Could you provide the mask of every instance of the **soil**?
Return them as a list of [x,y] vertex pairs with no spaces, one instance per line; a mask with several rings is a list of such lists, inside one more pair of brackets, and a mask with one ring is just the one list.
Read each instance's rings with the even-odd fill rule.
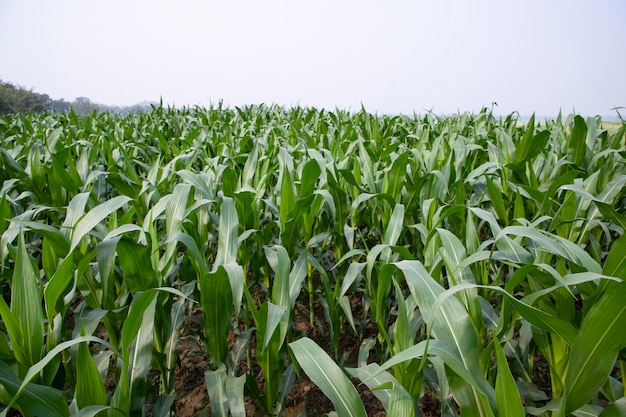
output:
[[[203,373],[212,367],[207,361],[207,354],[200,337],[202,331],[197,320],[189,319],[184,322],[182,337],[179,342],[177,352],[181,361],[176,376],[176,384],[177,398],[175,402],[175,415],[182,417],[200,417],[211,416],[210,402]],[[334,410],[333,404],[309,378],[305,373],[301,372],[286,399],[283,417],[314,417],[321,416]],[[294,335],[305,335],[313,340],[333,358],[333,351],[326,326],[310,326],[308,310],[303,304],[297,304],[294,314],[293,331]],[[339,352],[344,354],[344,365],[349,366],[356,366],[361,340],[355,336],[347,324],[339,339]],[[365,407],[368,417],[383,417],[387,415],[382,404],[367,387],[357,379],[352,379]],[[425,417],[440,416],[440,404],[430,392],[426,392],[420,403],[420,410]],[[245,398],[246,416],[261,417],[266,415],[250,396]],[[361,331],[364,337],[375,337],[377,333],[376,326],[372,323],[367,323]],[[252,373],[262,388],[263,380],[260,370],[253,360]],[[243,358],[239,375],[250,369],[247,360]],[[324,317],[321,306],[316,304],[315,311],[316,318]],[[374,350],[370,354],[369,362],[375,361],[380,363]],[[250,342],[253,352],[255,345],[254,332]],[[356,300],[352,304],[358,312],[360,301]],[[193,314],[201,317],[201,311],[197,311]],[[236,338],[231,334],[231,341]]]

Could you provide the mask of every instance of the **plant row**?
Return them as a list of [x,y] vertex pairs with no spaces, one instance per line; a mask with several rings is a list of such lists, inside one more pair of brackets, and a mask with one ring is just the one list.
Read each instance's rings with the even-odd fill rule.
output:
[[[220,107],[154,110],[150,113],[121,116],[108,113],[12,116],[0,119],[0,368],[1,416],[16,408],[23,416],[170,415],[176,399],[175,378],[180,361],[177,351],[182,325],[195,309],[201,309],[201,338],[209,365],[205,378],[213,415],[245,416],[244,401],[249,396],[266,415],[281,415],[293,383],[305,373],[331,399],[339,416],[365,416],[365,409],[349,377],[358,379],[378,397],[390,416],[416,416],[424,393],[432,393],[445,416],[622,415],[626,412],[623,381],[626,316],[626,203],[625,128],[605,130],[600,119],[574,115],[543,121],[494,118],[490,111],[452,116],[378,116],[367,113],[259,106],[230,109]],[[306,309],[310,326],[321,326],[331,342],[327,350],[294,330],[296,305]],[[354,364],[340,348],[340,334],[348,332],[363,343]],[[545,367],[550,389],[537,386],[536,377]],[[374,338],[364,335],[368,324],[378,329]],[[323,309],[324,319],[314,316],[317,304]],[[249,369],[260,368],[260,381]],[[368,363],[371,351],[378,360]]]

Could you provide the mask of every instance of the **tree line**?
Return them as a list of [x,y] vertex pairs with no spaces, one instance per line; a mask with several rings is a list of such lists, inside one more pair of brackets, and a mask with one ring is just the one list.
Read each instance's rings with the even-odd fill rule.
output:
[[78,97],[73,101],[65,101],[63,98],[59,99],[53,99],[47,94],[41,94],[12,83],[0,80],[0,114],[51,112],[68,112],[71,110],[78,114],[88,114],[95,110],[101,112],[114,112],[124,114],[148,111],[152,110],[152,105],[157,103],[145,102],[140,103],[130,106],[113,106],[92,102],[88,97]]

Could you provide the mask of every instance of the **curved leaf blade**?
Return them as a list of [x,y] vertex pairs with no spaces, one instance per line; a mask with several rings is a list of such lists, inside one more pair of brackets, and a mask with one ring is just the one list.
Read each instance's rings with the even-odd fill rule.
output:
[[311,379],[324,393],[333,403],[338,414],[343,417],[367,417],[363,404],[359,395],[355,388],[343,372],[327,354],[314,342],[311,339],[303,338],[289,344],[290,347],[297,361]]

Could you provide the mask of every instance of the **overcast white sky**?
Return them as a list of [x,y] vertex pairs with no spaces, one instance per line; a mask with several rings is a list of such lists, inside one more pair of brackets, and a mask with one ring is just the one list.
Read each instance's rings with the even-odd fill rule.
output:
[[99,103],[127,105],[152,100],[178,105],[208,105],[221,99],[230,106],[258,103],[360,109],[361,103],[372,113],[422,113],[431,110],[439,114],[474,111],[497,101],[499,112],[552,116],[573,111],[586,115],[616,115],[612,108],[626,105],[626,2],[622,0],[438,1],[403,0],[369,1],[277,1],[174,1],[0,0],[0,79],[71,101],[81,95]]

